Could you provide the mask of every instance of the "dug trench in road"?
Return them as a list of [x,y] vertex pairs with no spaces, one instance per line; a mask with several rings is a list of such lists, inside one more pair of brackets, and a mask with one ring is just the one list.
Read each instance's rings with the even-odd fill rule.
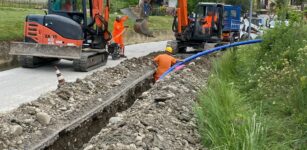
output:
[[[51,91],[56,90],[57,84],[57,80],[54,69],[54,65],[50,64],[39,68],[33,69],[17,68],[4,71],[0,72],[0,97],[1,95],[0,104],[0,113],[2,112],[9,111],[16,108],[20,105],[24,103],[30,102],[36,99],[43,94]],[[63,74],[66,81],[70,82],[74,82],[78,78],[82,79],[96,71],[102,71],[109,67],[114,67],[119,64],[125,59],[119,59],[121,60],[108,61],[107,65],[93,71],[84,73],[82,72],[75,72],[71,66],[72,65],[70,61],[61,61],[57,66]],[[130,45],[126,47],[126,54],[129,58],[146,56],[152,52],[160,51],[164,49],[167,41],[160,41],[162,42],[141,43],[143,44]]]
[[197,93],[202,87],[206,85],[211,63],[210,59],[202,58],[188,64],[184,69],[171,74],[163,80],[158,82],[149,90],[143,93],[127,111],[121,112],[116,114],[116,117],[111,118],[107,127],[102,129],[99,134],[93,137],[90,142],[84,145],[84,150],[92,150],[101,149],[116,150],[120,149],[127,150],[136,150],[143,149],[148,150],[169,149],[204,150],[207,148],[202,147],[201,140],[197,128],[196,118],[193,109],[196,101]]
[[17,109],[9,113],[1,114],[0,119],[0,149],[33,149],[45,147],[51,149],[56,149],[60,147],[70,149],[79,148],[89,141],[91,137],[98,133],[107,123],[109,118],[117,112],[120,112],[131,106],[141,93],[150,88],[153,77],[153,65],[152,58],[157,54],[153,54],[148,56],[136,59],[136,58],[122,62],[119,66],[113,68],[109,68],[103,71],[98,71],[87,77],[83,80],[78,79],[75,83],[69,83],[57,90],[46,94],[34,101],[23,105]]
[[[114,113],[123,110],[133,103],[133,98],[149,88],[153,77],[154,69],[152,58],[155,54],[140,58],[134,58],[126,60],[119,65],[113,68],[108,68],[102,71],[98,71],[89,76],[84,79],[78,79],[73,83],[69,83],[54,91],[43,95],[36,100],[22,105],[18,108],[9,113],[2,114],[0,117],[0,149],[33,149],[47,146],[54,141],[64,147],[82,147],[82,143],[98,132],[100,129]],[[78,126],[87,131],[77,131],[79,136],[76,141],[68,136],[65,138],[59,135],[65,135],[79,129]],[[90,124],[88,127],[86,123]]]

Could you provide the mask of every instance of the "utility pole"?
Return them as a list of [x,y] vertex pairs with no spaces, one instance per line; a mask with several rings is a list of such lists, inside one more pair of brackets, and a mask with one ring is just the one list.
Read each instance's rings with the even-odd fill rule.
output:
[[251,27],[252,15],[253,1],[254,0],[248,0],[250,1],[250,5],[249,18],[249,24],[248,35],[250,41],[251,39]]

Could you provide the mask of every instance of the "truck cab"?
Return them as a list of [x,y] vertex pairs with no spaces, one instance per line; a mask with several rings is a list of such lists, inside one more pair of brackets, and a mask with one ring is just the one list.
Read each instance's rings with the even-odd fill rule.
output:
[[238,41],[240,38],[240,27],[241,7],[239,6],[225,5],[224,8],[224,14],[223,18],[224,18],[223,26],[223,30],[222,41],[227,42],[231,42]]

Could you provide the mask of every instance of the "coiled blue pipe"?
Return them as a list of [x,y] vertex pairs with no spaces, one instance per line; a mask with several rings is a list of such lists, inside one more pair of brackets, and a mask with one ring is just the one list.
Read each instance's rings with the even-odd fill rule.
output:
[[165,76],[166,76],[170,73],[177,67],[189,62],[199,57],[210,54],[214,52],[219,51],[226,48],[236,47],[236,46],[252,44],[259,43],[263,41],[260,39],[256,39],[258,40],[252,40],[240,42],[237,42],[226,45],[221,46],[217,47],[207,50],[201,52],[191,56],[187,58],[182,61],[177,63],[174,65],[162,75],[159,79],[159,80],[163,80]]

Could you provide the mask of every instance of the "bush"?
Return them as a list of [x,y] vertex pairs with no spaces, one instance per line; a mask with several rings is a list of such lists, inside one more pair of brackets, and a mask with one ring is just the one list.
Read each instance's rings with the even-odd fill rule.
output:
[[226,78],[219,78],[227,73],[231,72],[231,69],[226,69],[227,71],[221,71],[216,67],[226,66],[232,63],[224,63],[231,61],[228,56],[222,58],[222,61],[216,62],[215,69],[216,70],[213,74],[208,85],[208,88],[204,89],[200,95],[200,100],[198,106],[196,107],[196,111],[198,118],[199,131],[200,131],[202,137],[204,146],[208,147],[211,149],[239,149],[256,150],[264,148],[265,130],[262,124],[258,119],[256,113],[252,114],[249,110],[249,106],[243,104],[242,102],[244,99],[232,86],[228,81],[224,80]]
[[[242,149],[234,146],[247,144],[247,137],[254,139],[249,145],[257,145],[257,147],[251,146],[245,149],[307,149],[307,131],[307,47],[307,25],[302,23],[294,22],[288,27],[281,25],[267,32],[263,38],[263,43],[251,46],[244,46],[233,52],[227,52],[216,64],[214,68],[213,74],[209,81],[208,89],[200,95],[200,102],[197,111],[201,133],[206,145],[208,145],[212,148],[223,149]],[[255,119],[254,123],[260,126],[255,130],[260,132],[255,133],[247,122]],[[239,113],[243,125],[239,125],[232,123],[237,117]],[[214,137],[218,137],[226,143],[222,146],[222,141],[216,142],[219,139]],[[243,136],[243,131],[249,131]],[[254,113],[258,117],[252,117]],[[234,141],[228,138],[237,139]],[[215,114],[219,111],[219,116]],[[222,147],[226,145],[230,147]],[[253,133],[248,135],[247,133]]]

